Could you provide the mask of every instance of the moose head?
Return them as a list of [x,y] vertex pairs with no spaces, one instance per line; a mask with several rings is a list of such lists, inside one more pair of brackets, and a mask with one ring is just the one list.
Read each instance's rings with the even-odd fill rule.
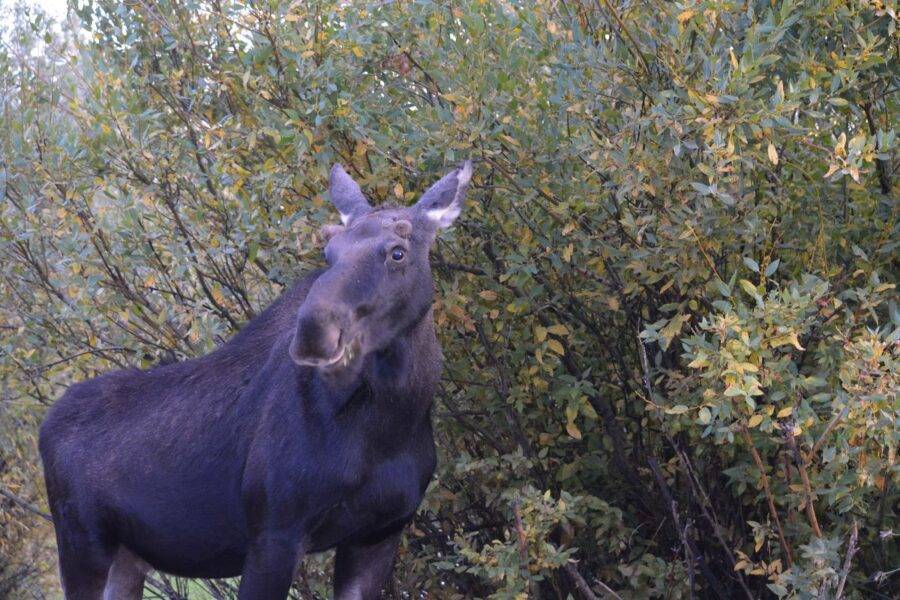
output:
[[296,364],[334,371],[345,369],[367,355],[384,349],[426,316],[433,302],[433,284],[429,261],[429,251],[439,229],[449,227],[461,212],[465,193],[472,174],[472,162],[466,161],[427,190],[416,204],[410,207],[391,206],[374,208],[368,203],[359,186],[340,165],[334,165],[330,175],[330,198],[340,214],[341,225],[326,225],[322,231],[326,244],[324,252],[328,267],[315,281],[300,308],[289,353]]

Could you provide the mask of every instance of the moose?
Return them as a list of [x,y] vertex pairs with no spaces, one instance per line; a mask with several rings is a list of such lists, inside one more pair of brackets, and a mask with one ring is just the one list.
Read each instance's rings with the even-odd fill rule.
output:
[[195,579],[240,576],[240,600],[284,600],[303,556],[335,548],[334,591],[337,600],[378,599],[390,575],[403,528],[416,512],[436,465],[430,410],[440,377],[442,357],[433,322],[434,287],[428,255],[439,229],[449,227],[459,215],[473,170],[468,160],[430,187],[414,206],[370,206],[359,186],[339,164],[331,169],[329,193],[343,223],[323,226],[325,267],[300,280],[220,347],[205,356],[143,370],[120,370],[72,385],[50,410],[40,430],[39,444],[57,543],[62,584],[66,600],[133,600],[141,597],[145,576],[152,570]]

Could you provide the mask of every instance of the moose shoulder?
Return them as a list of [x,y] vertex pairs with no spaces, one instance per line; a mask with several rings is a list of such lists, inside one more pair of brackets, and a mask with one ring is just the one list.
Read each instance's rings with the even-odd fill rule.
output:
[[401,531],[416,510],[436,464],[429,411],[441,370],[441,352],[435,336],[431,311],[434,291],[428,255],[438,229],[449,226],[459,214],[472,170],[468,161],[433,185],[413,207],[370,207],[356,182],[338,165],[331,171],[330,192],[343,224],[324,227],[326,267],[297,283],[232,339],[208,356],[146,370],[117,371],[72,386],[51,410],[41,429],[40,448],[58,545],[61,577],[67,600],[139,599],[145,575],[151,568],[186,577],[242,576],[239,595],[242,600],[284,599],[302,555],[336,547],[335,596],[340,599],[377,598],[390,572]]

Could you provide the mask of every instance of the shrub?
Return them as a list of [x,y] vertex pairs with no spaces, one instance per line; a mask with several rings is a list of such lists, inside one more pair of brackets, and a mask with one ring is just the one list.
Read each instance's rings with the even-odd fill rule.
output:
[[[0,250],[5,271],[0,280],[3,490],[24,503],[4,505],[6,526],[28,531],[3,543],[45,544],[50,530],[21,506],[43,506],[34,445],[39,418],[68,383],[111,369],[206,353],[279,294],[285,283],[320,263],[315,231],[334,216],[324,200],[325,174],[335,160],[348,166],[374,201],[410,202],[446,167],[470,155],[478,162],[469,208],[433,252],[438,290],[435,315],[446,357],[445,377],[435,408],[440,467],[398,557],[393,594],[494,598],[619,596],[623,598],[889,597],[897,593],[897,364],[900,336],[897,296],[897,14],[884,1],[616,2],[290,2],[176,1],[120,3],[72,2],[77,19],[56,30],[33,12],[19,12],[0,55],[4,126],[0,130]],[[324,598],[328,560],[314,558],[296,593]],[[22,593],[52,588],[52,556],[47,548]],[[182,583],[156,578],[151,585],[172,597],[200,593]]]

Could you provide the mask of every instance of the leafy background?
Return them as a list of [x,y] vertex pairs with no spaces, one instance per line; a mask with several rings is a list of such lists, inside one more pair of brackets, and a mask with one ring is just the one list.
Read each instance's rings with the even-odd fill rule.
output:
[[[416,2],[171,0],[73,1],[68,22],[54,27],[38,10],[8,5],[0,61],[0,597],[59,597],[53,544],[35,446],[39,420],[68,384],[107,371],[208,353],[277,296],[286,284],[321,262],[317,228],[335,217],[324,196],[325,174],[333,161],[345,163],[374,201],[412,202],[426,186],[463,157],[476,159],[468,210],[434,250],[437,325],[448,362],[435,409],[441,463],[424,503],[404,539],[389,593],[395,598],[890,598],[898,595],[897,499],[898,389],[897,223],[898,19],[894,0],[720,1],[601,0]],[[146,588],[148,598],[230,598],[235,582],[187,582],[155,575]],[[310,558],[292,593],[299,598],[328,597],[329,557]]]

